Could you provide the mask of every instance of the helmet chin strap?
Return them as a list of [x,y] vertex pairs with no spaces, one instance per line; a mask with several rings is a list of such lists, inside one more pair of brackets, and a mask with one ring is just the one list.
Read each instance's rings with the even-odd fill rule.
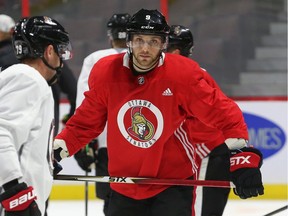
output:
[[56,83],[56,82],[58,78],[61,73],[62,67],[61,67],[63,62],[61,58],[60,59],[60,66],[56,67],[53,67],[50,65],[49,64],[43,56],[42,58],[41,58],[44,64],[49,68],[56,71],[56,74],[48,81],[47,82],[49,86],[50,86]]
[[57,72],[48,82],[47,80],[48,85],[51,86],[56,83],[56,82],[58,78]]

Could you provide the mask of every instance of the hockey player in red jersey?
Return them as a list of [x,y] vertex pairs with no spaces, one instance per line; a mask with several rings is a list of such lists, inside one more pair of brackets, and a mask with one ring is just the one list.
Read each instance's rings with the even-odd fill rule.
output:
[[[195,116],[204,123],[223,131],[224,138],[248,139],[247,127],[244,121],[241,111],[238,106],[218,89],[212,87],[203,79],[203,71],[196,62],[180,55],[167,54],[163,52],[166,48],[169,28],[164,16],[156,10],[141,9],[133,15],[127,26],[127,38],[128,52],[124,54],[118,54],[103,58],[96,63],[92,69],[89,79],[89,89],[85,94],[85,98],[73,117],[67,122],[66,127],[56,138],[54,142],[54,156],[58,161],[73,154],[102,132],[107,120],[107,145],[109,161],[108,167],[110,176],[124,176],[181,179],[194,178],[197,168],[194,158],[195,149],[187,138],[185,119]],[[191,216],[192,212],[191,208],[193,187],[150,185],[122,184],[111,184],[112,191],[108,211],[108,216],[135,216],[154,216],[158,215],[173,216],[177,215],[186,216]],[[246,181],[250,177],[260,173],[259,167],[260,159],[253,164],[253,168],[238,167],[234,170]],[[253,195],[257,196],[262,184],[261,179],[254,188]],[[237,182],[237,189],[245,190],[251,186]],[[247,170],[253,170],[252,174],[247,176],[241,175]]]
[[[223,180],[230,181],[230,156],[228,146],[224,143],[225,139],[221,130],[207,126],[196,118],[190,118],[185,122],[188,126],[192,142],[196,147],[196,156],[197,164],[199,164],[198,171],[198,180]],[[212,215],[219,216],[223,214],[230,190],[229,188],[196,187],[195,190],[196,195],[193,202],[194,212],[192,215],[199,216],[208,216]],[[172,25],[170,29],[168,46],[167,48],[167,52],[175,54],[179,54],[186,57],[191,57],[194,46],[194,42],[192,32],[184,26],[180,25]],[[206,81],[211,87],[219,89],[219,87],[213,78],[209,74],[208,72],[204,71],[203,76]],[[245,140],[242,140],[242,146],[246,145]]]
[[[242,139],[229,139],[225,141],[222,131],[216,128],[209,127],[196,118],[194,117],[185,121],[189,129],[189,133],[191,137],[191,141],[196,148],[196,160],[199,165],[198,170],[198,180],[223,180],[230,181],[230,150],[240,149],[246,146],[246,140]],[[196,195],[193,202],[194,212],[192,215],[199,216],[221,216],[223,213],[227,202],[230,188],[195,187]],[[192,32],[184,26],[180,25],[172,25],[170,29],[168,46],[167,47],[167,52],[175,54],[179,54],[186,57],[190,57],[192,54],[194,46],[194,42]],[[214,79],[210,76],[208,72],[204,71],[203,76],[207,83],[214,88],[220,89]]]

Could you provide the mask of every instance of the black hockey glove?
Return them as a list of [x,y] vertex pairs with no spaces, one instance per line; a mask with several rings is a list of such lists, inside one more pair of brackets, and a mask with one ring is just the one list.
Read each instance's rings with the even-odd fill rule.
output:
[[98,143],[97,139],[93,139],[86,147],[81,149],[76,153],[75,152],[74,157],[78,164],[84,171],[91,172],[91,166],[96,160],[96,152],[98,147]]
[[260,168],[262,164],[262,155],[260,151],[254,148],[248,148],[246,147],[239,150],[231,150],[230,163],[230,169],[232,182],[237,187],[233,189],[234,193],[242,199],[250,198],[252,197],[256,197],[264,194],[264,189],[262,181],[261,173]]
[[62,171],[63,167],[60,165],[61,164],[56,161],[58,160],[53,160],[53,168],[54,166],[53,172],[53,176],[57,175],[58,173]]
[[0,195],[0,201],[2,205],[5,210],[5,216],[41,216],[41,213],[36,202],[35,203],[36,196],[34,193],[33,187],[27,187],[26,183],[20,183],[10,188]]

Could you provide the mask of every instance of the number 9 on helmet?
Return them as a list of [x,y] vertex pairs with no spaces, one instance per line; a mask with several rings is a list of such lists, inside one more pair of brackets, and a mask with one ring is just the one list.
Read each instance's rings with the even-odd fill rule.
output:
[[[167,44],[168,40],[168,36],[170,29],[163,14],[162,14],[157,10],[153,10],[141,9],[133,15],[127,24],[127,40],[126,38],[128,48],[131,48],[131,42],[133,35],[138,34],[150,35],[154,35],[161,36],[162,41],[163,43],[162,50],[166,49]],[[131,49],[129,53],[132,53]]]

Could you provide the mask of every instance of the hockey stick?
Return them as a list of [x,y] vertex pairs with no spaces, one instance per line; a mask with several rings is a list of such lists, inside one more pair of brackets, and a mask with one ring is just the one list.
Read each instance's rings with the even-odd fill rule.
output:
[[[88,181],[85,181],[85,216],[88,216],[88,210],[89,194],[89,186]],[[91,153],[93,156],[93,152],[91,152],[89,146],[94,145],[95,143],[95,139],[92,140],[92,141],[85,146],[85,150],[86,154],[91,156]],[[86,170],[85,173],[86,176],[88,176],[88,172],[90,172]],[[90,169],[92,169],[92,167],[90,164]]]
[[[85,216],[88,216],[88,183],[86,180],[85,185]],[[85,149],[86,154],[88,154],[89,150],[88,144],[87,146],[86,144]],[[86,169],[85,174],[87,176],[88,176],[88,172]]]
[[[89,182],[85,181],[85,216],[88,216],[88,183]],[[86,170],[85,172],[86,176],[88,176],[88,172]]]
[[179,179],[160,179],[152,178],[130,177],[121,177],[99,176],[92,176],[70,175],[57,175],[53,177],[56,180],[77,181],[93,182],[112,183],[118,183],[139,184],[161,185],[167,185],[174,186],[172,185],[185,186],[199,186],[208,187],[229,188],[233,188],[235,187],[232,182],[227,181],[205,180],[201,180]]
[[276,214],[287,209],[288,209],[288,205],[285,206],[280,208],[276,210],[274,210],[274,211],[264,215],[265,216],[271,216]]
[[[2,205],[0,205],[0,215],[2,215],[2,211],[3,211]],[[0,187],[0,195],[2,192],[2,187]]]

